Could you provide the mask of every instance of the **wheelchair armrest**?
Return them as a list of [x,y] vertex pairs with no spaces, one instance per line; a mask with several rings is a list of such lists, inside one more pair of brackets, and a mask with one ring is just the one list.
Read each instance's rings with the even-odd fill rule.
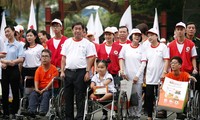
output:
[[34,76],[25,76],[24,83],[24,88],[26,88],[26,84],[28,80],[34,80]]
[[59,81],[63,81],[63,78],[59,77],[54,77],[53,79],[55,82],[55,80]]

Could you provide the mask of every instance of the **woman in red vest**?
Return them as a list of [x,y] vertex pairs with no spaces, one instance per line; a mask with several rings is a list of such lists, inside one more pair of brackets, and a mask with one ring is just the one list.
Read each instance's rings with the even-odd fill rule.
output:
[[105,42],[99,45],[99,47],[97,51],[97,53],[98,59],[103,60],[110,59],[111,61],[112,62],[108,65],[108,69],[109,73],[113,75],[113,77],[116,77],[118,74],[119,69],[120,71],[119,62],[119,54],[122,48],[122,46],[117,44],[113,42],[114,40],[114,33],[111,27],[107,27],[104,32],[104,34]]

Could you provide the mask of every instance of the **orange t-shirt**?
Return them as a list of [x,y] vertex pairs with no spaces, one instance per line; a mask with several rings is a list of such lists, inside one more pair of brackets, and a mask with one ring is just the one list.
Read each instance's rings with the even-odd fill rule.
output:
[[189,73],[185,72],[181,72],[180,75],[176,76],[175,77],[174,72],[169,72],[171,73],[166,74],[166,77],[179,81],[184,82],[188,82],[189,80],[189,75],[190,77]]
[[[48,71],[44,71],[43,66],[39,66],[36,71],[35,73],[35,77],[34,79],[36,82],[37,80],[39,84],[38,89],[43,89],[50,83],[53,78],[59,75],[58,71],[54,65],[51,65]],[[58,83],[59,82],[55,81],[54,86],[54,88],[58,88]]]

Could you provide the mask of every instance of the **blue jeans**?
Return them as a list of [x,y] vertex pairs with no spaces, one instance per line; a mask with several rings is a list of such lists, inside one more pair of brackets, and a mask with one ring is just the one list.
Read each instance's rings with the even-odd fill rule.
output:
[[39,107],[39,112],[46,112],[47,114],[49,107],[49,101],[51,97],[51,90],[47,90],[49,91],[46,91],[42,94],[40,94],[35,91],[32,92],[29,97],[29,103],[28,110],[29,112],[33,112],[33,113],[37,112],[37,108]]

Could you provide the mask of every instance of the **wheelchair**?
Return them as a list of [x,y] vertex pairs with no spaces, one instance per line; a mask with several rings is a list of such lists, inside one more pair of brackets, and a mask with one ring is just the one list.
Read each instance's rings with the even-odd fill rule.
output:
[[[191,80],[188,83],[188,89],[187,93],[188,99],[184,108],[185,110],[185,116],[183,111],[182,113],[184,116],[184,120],[199,120],[200,118],[200,108],[199,101],[200,103],[199,98],[199,93],[196,89],[195,91],[195,82]],[[158,95],[156,98],[155,112],[155,116],[154,119],[158,119],[159,118],[158,111],[160,110],[158,106],[159,94]],[[171,111],[166,111],[170,113],[168,115],[167,113],[167,118],[173,114],[175,113]],[[160,92],[158,88],[158,93]]]
[[[24,97],[20,99],[20,107],[17,114],[16,115],[16,119],[18,120],[31,119],[35,120],[34,119],[38,120],[36,119],[59,120],[63,120],[65,117],[63,113],[65,112],[63,107],[65,107],[64,94],[64,90],[62,81],[64,81],[59,77],[54,77],[52,80],[51,99],[50,97],[49,104],[49,109],[46,115],[41,117],[41,116],[36,115],[34,118],[25,114],[28,110],[28,97],[30,94],[34,89],[34,87],[28,88],[27,89],[26,84],[27,80],[33,80],[33,77],[31,76],[26,76],[24,82]],[[54,88],[54,82],[57,81],[59,82],[59,88],[57,89]]]
[[24,115],[22,114],[25,113],[27,111],[28,105],[28,97],[33,90],[34,90],[34,86],[28,87],[27,86],[27,82],[30,81],[34,81],[34,77],[32,76],[25,76],[24,83],[24,91],[23,96],[20,100],[20,104],[18,112],[16,115],[16,119],[19,120],[23,120]]
[[110,112],[109,120],[124,120],[128,119],[128,109],[129,105],[128,104],[128,100],[127,96],[126,91],[120,90],[120,84],[115,84],[115,87],[117,91],[113,94],[113,96],[111,100],[101,101],[102,102],[92,100],[89,98],[90,92],[91,94],[91,90],[88,86],[87,90],[85,102],[84,113],[84,119],[82,120],[93,120],[94,118],[95,113],[96,113],[102,110],[107,110],[105,111]]

